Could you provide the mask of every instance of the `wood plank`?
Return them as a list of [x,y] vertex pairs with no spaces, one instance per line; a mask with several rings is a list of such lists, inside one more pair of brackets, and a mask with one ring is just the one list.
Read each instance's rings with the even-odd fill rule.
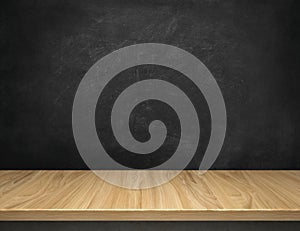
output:
[[[38,171],[4,171],[0,172],[0,220],[119,220],[196,220],[200,221],[209,220],[300,220],[300,171],[209,171],[204,174],[199,174],[199,171],[184,171],[168,183],[154,188],[133,190],[118,187],[105,182],[91,171],[48,171],[44,170]],[[137,176],[145,176],[145,171],[134,171]],[[122,176],[130,175],[130,171],[122,171]],[[150,177],[145,181],[151,181],[154,177]]]

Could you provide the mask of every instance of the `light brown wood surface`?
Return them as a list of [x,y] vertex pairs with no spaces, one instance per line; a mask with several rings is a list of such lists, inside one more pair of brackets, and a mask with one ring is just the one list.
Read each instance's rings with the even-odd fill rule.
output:
[[209,171],[202,175],[197,171],[184,171],[168,183],[154,188],[137,190],[131,190],[118,187],[105,182],[90,171],[46,171],[0,171],[0,220],[140,220],[267,220],[300,220],[300,171]]

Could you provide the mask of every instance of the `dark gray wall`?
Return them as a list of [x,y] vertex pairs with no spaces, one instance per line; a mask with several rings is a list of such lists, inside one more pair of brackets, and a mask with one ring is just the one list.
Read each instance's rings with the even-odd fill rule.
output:
[[[72,104],[77,87],[87,70],[98,60],[116,49],[136,43],[153,42],[174,45],[186,50],[200,59],[209,69],[216,79],[222,91],[226,104],[228,116],[227,136],[220,156],[213,166],[213,169],[300,169],[299,140],[299,118],[300,114],[299,77],[299,2],[290,0],[264,1],[217,0],[187,1],[63,1],[49,0],[43,1],[24,0],[1,2],[0,33],[0,140],[1,147],[0,169],[85,169],[86,167],[77,150],[73,139],[71,123]],[[198,152],[188,168],[197,168],[202,155]]]
[[248,231],[265,231],[269,230],[278,231],[293,231],[298,230],[300,226],[300,222],[257,222],[251,221],[253,222],[0,222],[0,229],[8,231],[25,231],[23,230],[38,231],[42,230],[49,231],[61,231],[70,230],[74,231],[85,230],[87,231],[92,230],[102,231],[113,230],[123,231],[138,230],[150,231],[151,230],[176,231],[203,231],[201,230],[210,231],[241,231],[239,230]]

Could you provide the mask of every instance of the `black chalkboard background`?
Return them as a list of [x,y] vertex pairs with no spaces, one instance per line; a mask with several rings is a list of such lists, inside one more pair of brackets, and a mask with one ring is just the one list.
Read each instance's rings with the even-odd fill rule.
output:
[[[0,34],[0,169],[87,169],[77,150],[72,133],[72,106],[76,90],[85,73],[99,59],[113,51],[132,44],[150,42],[171,44],[190,52],[202,61],[209,69],[218,82],[224,97],[227,109],[228,123],[226,139],[219,157],[212,168],[217,169],[300,169],[299,143],[300,138],[299,129],[300,106],[299,83],[300,9],[298,1],[285,0],[271,1],[210,0],[194,1],[133,1],[91,1],[29,0],[1,2]],[[200,159],[196,157],[189,165],[189,169],[198,168]]]

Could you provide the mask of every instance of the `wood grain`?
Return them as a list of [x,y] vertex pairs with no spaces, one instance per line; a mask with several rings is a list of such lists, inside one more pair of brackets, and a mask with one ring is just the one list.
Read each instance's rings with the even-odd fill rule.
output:
[[[0,171],[0,220],[140,220],[278,220],[300,220],[300,171],[209,171],[204,174],[199,174],[199,171],[184,171],[168,183],[154,188],[137,190],[131,190],[115,186],[107,183],[98,177],[91,171],[44,171]],[[123,175],[130,174],[124,170]]]

